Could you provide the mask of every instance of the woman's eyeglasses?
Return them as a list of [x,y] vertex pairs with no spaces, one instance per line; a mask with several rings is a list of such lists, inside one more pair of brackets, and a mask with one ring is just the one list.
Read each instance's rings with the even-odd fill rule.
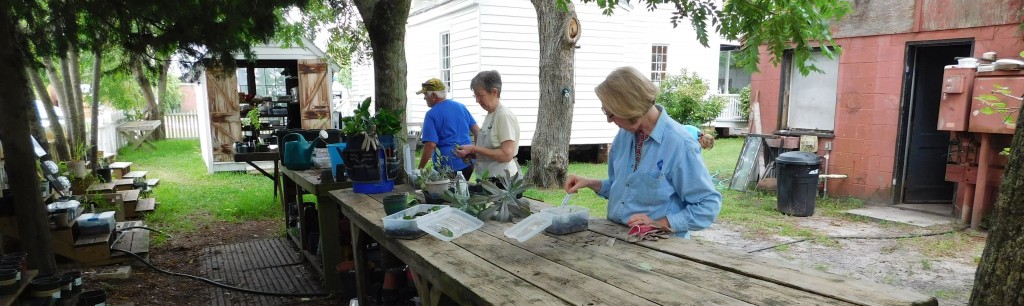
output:
[[612,114],[604,108],[602,107],[601,109],[602,111],[609,121],[612,120],[615,115],[613,114]]

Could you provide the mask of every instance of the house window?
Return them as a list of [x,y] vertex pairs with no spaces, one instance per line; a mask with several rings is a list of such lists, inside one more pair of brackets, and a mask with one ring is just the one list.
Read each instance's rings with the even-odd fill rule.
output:
[[651,80],[657,83],[664,79],[667,71],[667,45],[653,45],[652,48],[651,73]]
[[450,36],[449,32],[441,33],[440,39],[441,71],[441,79],[445,85],[446,91],[451,92],[451,69]]
[[783,107],[780,108],[780,129],[797,132],[804,131],[832,132],[835,127],[835,112],[836,108],[839,60],[828,58],[819,51],[814,51],[807,60],[808,64],[812,64],[823,72],[812,72],[805,76],[799,73],[791,52],[787,52],[784,58],[783,87],[784,91],[781,98]]
[[279,96],[286,94],[286,86],[285,81],[287,77],[282,74],[285,68],[254,68],[253,72],[255,75],[255,84],[249,84],[248,79],[248,72],[249,68],[239,68],[235,71],[238,82],[238,90],[242,93],[249,93],[250,86],[255,89],[255,94],[260,97]]

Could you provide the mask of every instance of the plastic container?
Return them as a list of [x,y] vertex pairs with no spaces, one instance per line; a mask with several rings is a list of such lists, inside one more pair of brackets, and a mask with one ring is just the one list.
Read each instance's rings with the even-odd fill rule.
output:
[[520,242],[524,242],[548,228],[552,223],[552,215],[547,213],[537,213],[525,218],[511,227],[504,231],[504,235],[509,238],[514,239]]
[[[420,237],[426,233],[417,226],[417,221],[431,214],[452,208],[446,205],[419,204],[412,207],[387,216],[383,218],[384,231],[387,238],[408,239],[415,239]],[[404,218],[407,216],[414,216],[420,213],[428,213],[428,215],[417,217],[410,220]],[[430,210],[436,207],[440,207],[438,211],[431,213]]]
[[348,145],[345,143],[335,143],[333,144],[327,144],[327,151],[330,158],[332,174],[336,177],[338,177],[337,169],[337,165],[343,165],[344,161],[342,157],[342,153]]
[[582,231],[587,229],[589,224],[589,209],[584,207],[572,205],[544,209],[540,212],[551,215],[552,220],[552,224],[545,230],[549,233],[557,235],[562,235]]
[[76,221],[81,235],[84,236],[92,236],[108,234],[115,229],[115,211],[107,211],[107,212],[97,213],[86,213],[78,217]]
[[813,215],[815,206],[819,173],[820,159],[816,154],[805,152],[786,152],[776,157],[776,164],[779,172],[777,178],[778,184],[777,210],[785,214],[801,217]]
[[370,183],[360,182],[353,182],[353,190],[355,193],[372,194],[376,194],[389,192],[394,189],[394,180],[385,180],[387,181],[374,182]]
[[458,209],[444,209],[436,213],[421,217],[417,222],[417,227],[427,233],[443,241],[450,241],[472,231],[479,229],[484,223],[484,222]]

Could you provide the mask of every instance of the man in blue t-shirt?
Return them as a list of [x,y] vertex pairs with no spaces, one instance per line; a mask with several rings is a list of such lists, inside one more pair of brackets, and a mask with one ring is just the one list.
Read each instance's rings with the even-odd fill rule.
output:
[[472,160],[465,161],[454,154],[455,146],[460,145],[473,144],[472,140],[479,130],[477,123],[466,107],[461,103],[446,98],[446,92],[444,84],[440,79],[432,78],[422,84],[422,88],[415,94],[424,94],[424,99],[430,108],[426,114],[423,122],[421,139],[424,145],[418,168],[423,169],[428,161],[433,157],[435,148],[444,158],[440,161],[434,160],[435,164],[440,163],[445,166],[449,166],[454,171],[461,171],[468,181],[473,172]]

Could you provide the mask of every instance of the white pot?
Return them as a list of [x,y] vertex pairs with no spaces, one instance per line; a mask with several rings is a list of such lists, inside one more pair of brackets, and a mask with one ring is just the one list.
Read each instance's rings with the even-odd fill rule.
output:
[[86,167],[86,161],[71,161],[67,163],[69,170],[73,173],[76,178],[85,178],[89,173]]
[[443,194],[445,190],[447,190],[450,184],[450,180],[444,179],[446,180],[434,181],[429,181],[425,183],[427,192],[436,197],[438,197]]

